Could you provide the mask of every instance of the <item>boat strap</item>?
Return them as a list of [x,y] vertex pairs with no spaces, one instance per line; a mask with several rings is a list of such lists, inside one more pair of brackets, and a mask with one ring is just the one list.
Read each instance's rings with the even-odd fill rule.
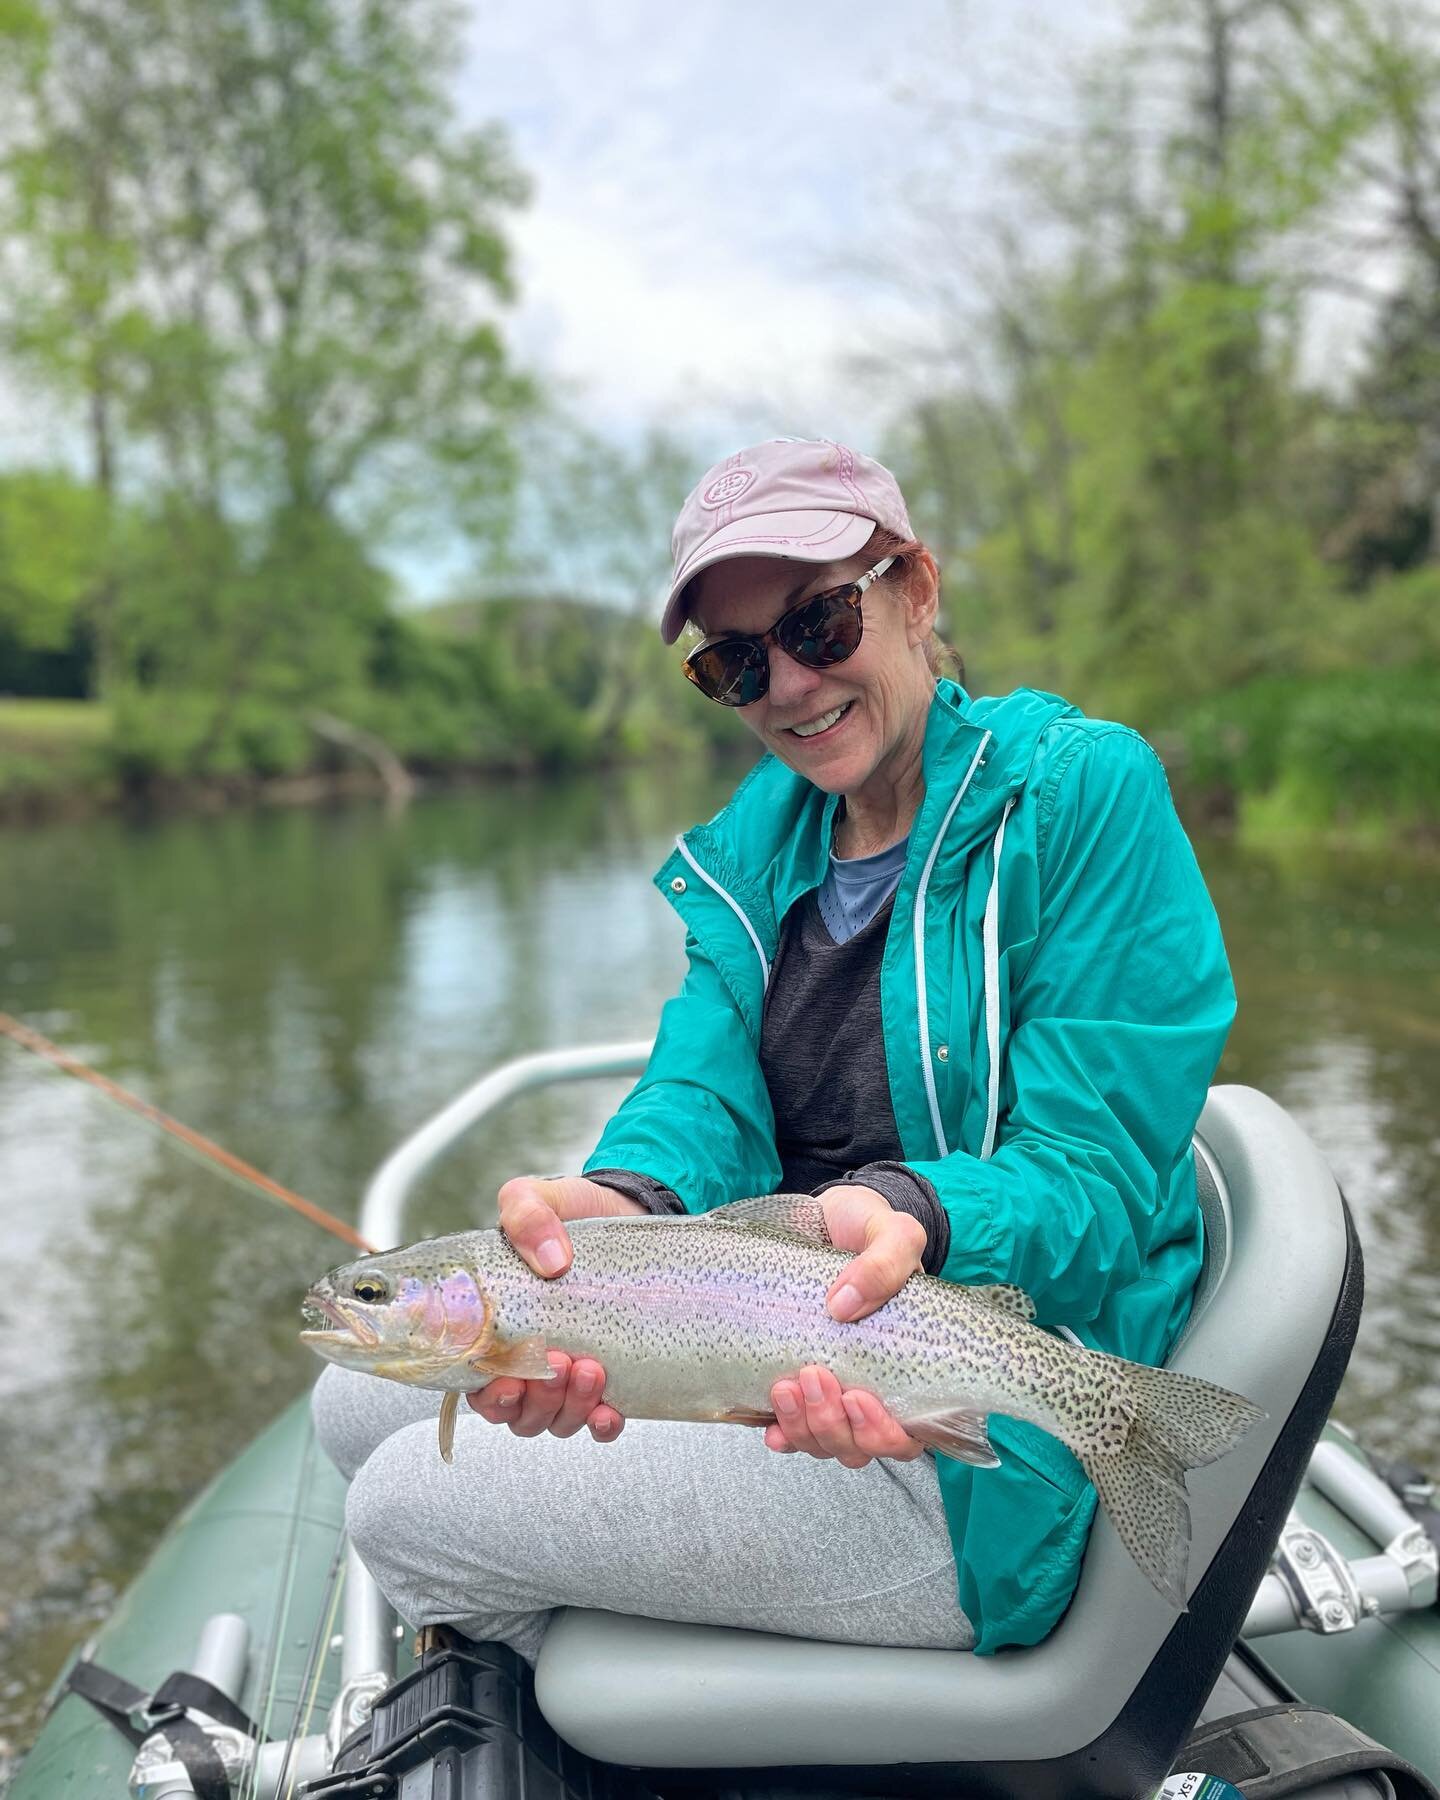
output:
[[231,1791],[227,1771],[211,1739],[189,1714],[199,1712],[260,1742],[263,1737],[258,1727],[232,1699],[204,1678],[183,1670],[170,1673],[152,1695],[94,1662],[82,1659],[70,1666],[57,1698],[70,1691],[88,1702],[138,1750],[151,1734],[163,1729],[199,1800],[228,1800]]
[[1297,1702],[1254,1709],[1198,1728],[1187,1740],[1175,1767],[1202,1770],[1240,1787],[1247,1800],[1280,1800],[1283,1796],[1304,1795],[1324,1782],[1369,1773],[1385,1777],[1397,1800],[1440,1800],[1440,1790],[1418,1769],[1339,1717],[1319,1707]]

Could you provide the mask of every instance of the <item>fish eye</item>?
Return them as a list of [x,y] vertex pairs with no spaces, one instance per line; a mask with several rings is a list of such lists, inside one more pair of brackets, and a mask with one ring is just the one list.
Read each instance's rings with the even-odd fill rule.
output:
[[351,1290],[354,1297],[365,1303],[380,1303],[389,1297],[388,1283],[379,1275],[368,1271],[356,1276],[352,1282]]

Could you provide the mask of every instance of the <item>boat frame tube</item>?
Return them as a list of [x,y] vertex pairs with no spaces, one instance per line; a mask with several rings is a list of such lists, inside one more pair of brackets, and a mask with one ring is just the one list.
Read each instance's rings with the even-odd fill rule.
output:
[[1241,1633],[1248,1639],[1304,1628],[1325,1635],[1352,1629],[1364,1619],[1434,1607],[1440,1582],[1440,1550],[1387,1482],[1363,1460],[1334,1441],[1321,1440],[1313,1450],[1305,1479],[1353,1524],[1381,1546],[1380,1554],[1347,1560],[1322,1533],[1308,1526],[1293,1511],[1280,1537],[1274,1571],[1263,1579]]

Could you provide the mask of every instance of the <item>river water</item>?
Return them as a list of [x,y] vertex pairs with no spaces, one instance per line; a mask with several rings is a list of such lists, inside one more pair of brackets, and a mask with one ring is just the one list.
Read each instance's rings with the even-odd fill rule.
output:
[[[679,925],[648,883],[677,829],[715,809],[727,784],[719,778],[669,779],[652,774],[442,794],[390,816],[378,805],[16,828],[0,836],[0,1005],[317,1203],[352,1218],[368,1174],[397,1140],[484,1068],[534,1048],[646,1036],[684,965]],[[0,1040],[0,1212],[5,1250],[0,1302],[0,1736],[22,1744],[35,1730],[39,1696],[69,1648],[95,1624],[178,1507],[316,1372],[295,1341],[298,1296],[311,1276],[344,1256],[331,1238],[188,1159],[168,1140]],[[1376,1446],[1440,1467],[1440,1120],[1440,861],[1302,850],[1261,854],[1203,840],[1198,846],[1230,943],[1242,1008],[1220,1076],[1265,1088],[1301,1119],[1331,1161],[1354,1207],[1369,1262],[1367,1313],[1338,1411]],[[435,1174],[414,1220],[418,1232],[488,1217],[497,1183],[511,1172],[576,1167],[624,1084],[591,1084],[529,1097]]]

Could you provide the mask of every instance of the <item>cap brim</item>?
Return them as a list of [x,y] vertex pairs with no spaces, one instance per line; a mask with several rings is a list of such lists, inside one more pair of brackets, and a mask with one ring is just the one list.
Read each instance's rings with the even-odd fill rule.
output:
[[690,581],[711,565],[736,556],[768,556],[818,563],[841,561],[861,551],[877,527],[872,519],[856,514],[827,511],[797,511],[766,514],[738,519],[722,527],[702,542],[675,574],[664,608],[660,628],[664,643],[673,644],[684,625],[687,612],[683,597]]

